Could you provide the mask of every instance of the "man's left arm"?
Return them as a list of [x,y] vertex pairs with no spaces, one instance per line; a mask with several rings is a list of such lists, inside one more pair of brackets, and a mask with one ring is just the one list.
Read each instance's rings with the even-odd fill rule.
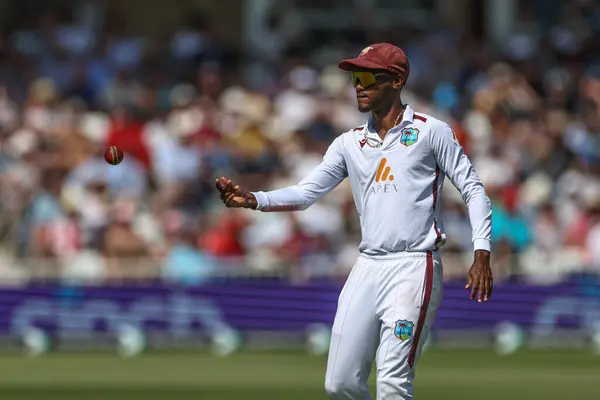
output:
[[459,191],[468,208],[469,216],[472,229],[472,236],[474,247],[474,262],[469,272],[465,289],[471,289],[470,298],[480,302],[489,300],[493,289],[493,280],[490,266],[491,236],[491,224],[492,214],[491,203],[479,178],[476,173],[472,164],[458,141],[454,132],[449,125],[443,124],[433,128],[430,137],[430,144],[437,163],[441,169]]

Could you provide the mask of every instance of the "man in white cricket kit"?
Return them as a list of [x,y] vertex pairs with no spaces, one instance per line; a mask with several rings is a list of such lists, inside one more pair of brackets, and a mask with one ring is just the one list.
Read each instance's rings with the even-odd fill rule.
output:
[[226,178],[217,179],[216,183],[226,207],[244,207],[266,212],[304,210],[333,189],[348,176],[351,183],[354,199],[361,223],[362,241],[359,247],[360,255],[341,292],[332,331],[325,386],[330,399],[359,400],[370,399],[367,383],[374,359],[377,367],[377,399],[412,399],[415,368],[442,298],[442,267],[439,248],[447,241],[439,209],[441,191],[446,175],[460,191],[469,211],[474,249],[474,262],[469,272],[466,289],[470,289],[470,299],[487,302],[494,288],[490,264],[491,206],[483,186],[449,125],[430,116],[419,113],[402,103],[400,95],[409,75],[409,63],[402,49],[387,43],[379,43],[365,48],[358,57],[340,62],[339,67],[350,72],[356,89],[359,111],[372,113],[366,123],[337,137],[330,146],[321,164],[297,185],[268,192],[246,192]]

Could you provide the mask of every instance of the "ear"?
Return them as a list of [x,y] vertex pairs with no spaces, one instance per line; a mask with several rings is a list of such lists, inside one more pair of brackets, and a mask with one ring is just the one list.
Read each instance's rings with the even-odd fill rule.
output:
[[394,79],[392,84],[393,84],[394,89],[399,89],[403,87],[404,85],[404,81],[401,75],[396,75]]

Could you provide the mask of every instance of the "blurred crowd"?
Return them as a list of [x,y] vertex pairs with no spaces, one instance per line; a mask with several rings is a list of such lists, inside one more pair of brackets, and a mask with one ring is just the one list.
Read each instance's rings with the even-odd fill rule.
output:
[[[67,279],[110,279],[162,277],[198,284],[211,273],[284,273],[298,279],[317,274],[346,274],[356,258],[360,232],[348,181],[303,213],[269,213],[224,209],[214,188],[215,177],[226,176],[249,190],[269,190],[297,182],[318,163],[334,137],[363,123],[366,116],[356,112],[354,90],[347,75],[336,68],[337,59],[354,55],[371,42],[390,41],[404,48],[411,62],[411,77],[402,97],[417,110],[450,122],[474,164],[493,203],[493,262],[499,280],[519,276],[544,282],[574,271],[600,269],[600,3],[587,1],[567,3],[560,22],[545,33],[533,14],[523,8],[517,28],[502,46],[483,42],[457,30],[403,26],[382,32],[359,28],[335,35],[317,34],[298,21],[275,16],[264,30],[257,29],[244,50],[232,49],[222,43],[208,19],[196,15],[163,41],[151,42],[126,34],[124,19],[108,13],[101,23],[85,23],[50,9],[3,33],[0,39],[0,236],[2,247],[1,277],[57,274]],[[472,259],[471,227],[462,199],[448,181],[443,194],[443,221],[450,240],[444,249],[446,279],[462,278]],[[126,154],[119,166],[108,165],[102,157],[108,145],[118,145]]]

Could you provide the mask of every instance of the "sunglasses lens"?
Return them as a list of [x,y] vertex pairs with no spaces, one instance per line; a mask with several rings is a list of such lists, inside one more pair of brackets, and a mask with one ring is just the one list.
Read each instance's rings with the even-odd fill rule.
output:
[[370,86],[376,82],[376,79],[373,73],[367,72],[351,72],[352,81],[354,86],[356,87],[360,81],[360,83],[362,87],[366,87]]

